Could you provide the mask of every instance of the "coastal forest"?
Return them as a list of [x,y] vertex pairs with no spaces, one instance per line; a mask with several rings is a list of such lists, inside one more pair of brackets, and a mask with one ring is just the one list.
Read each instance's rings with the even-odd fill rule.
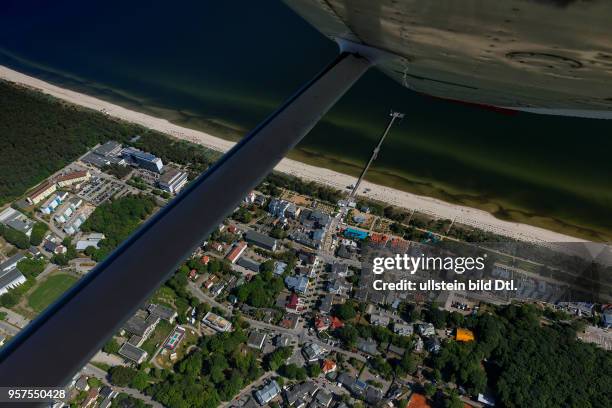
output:
[[102,114],[79,108],[43,94],[0,80],[0,136],[2,140],[2,147],[0,151],[0,205],[19,197],[26,191],[83,154],[90,148],[111,138],[123,142],[140,129],[136,125],[110,120]]
[[174,139],[161,133],[144,128],[138,125],[114,119],[93,110],[82,108],[19,85],[0,80],[0,137],[2,141],[0,152],[0,205],[14,200],[61,168],[78,158],[97,144],[112,140],[131,145],[159,156],[166,163],[170,161],[187,166],[192,177],[204,170],[217,158],[219,154],[198,145]]

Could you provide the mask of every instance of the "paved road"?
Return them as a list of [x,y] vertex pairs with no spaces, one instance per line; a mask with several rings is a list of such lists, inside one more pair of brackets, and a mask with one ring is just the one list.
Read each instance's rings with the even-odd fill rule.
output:
[[[253,327],[261,330],[266,329],[278,333],[283,333],[293,335],[298,337],[300,343],[304,343],[311,342],[316,343],[328,350],[332,350],[357,359],[361,361],[366,361],[366,359],[363,355],[342,349],[342,348],[336,346],[332,346],[322,341],[317,337],[308,333],[304,328],[288,329],[274,325],[255,320],[243,315],[242,318]],[[232,310],[228,307],[216,301],[202,292],[194,283],[191,282],[187,285],[191,293],[200,300],[208,303],[213,306],[215,306],[224,311],[229,315],[232,315]]]
[[91,361],[103,363],[112,366],[116,366],[120,365],[125,366],[126,364],[124,360],[120,357],[114,354],[109,354],[102,351],[99,351],[92,359]]
[[57,265],[50,263],[49,263],[41,273],[37,276],[36,275],[36,280],[42,281],[45,277],[57,269],[58,269]]
[[223,408],[230,406],[235,401],[239,400],[246,395],[250,394],[253,389],[258,388],[262,385],[270,378],[276,374],[273,372],[267,372],[257,380],[253,382],[246,387],[241,390],[231,401],[224,402],[219,406]]
[[10,309],[5,308],[0,306],[0,311],[5,312],[7,315],[5,321],[2,323],[10,323],[13,327],[13,329],[17,328],[19,330],[25,327],[29,323],[29,319],[25,317]]
[[163,405],[153,400],[148,396],[135,389],[123,387],[117,387],[110,384],[106,378],[107,374],[106,372],[91,364],[87,364],[81,372],[87,376],[91,376],[95,377],[99,379],[105,384],[110,386],[117,391],[125,393],[135,398],[142,400],[146,403],[151,405],[155,408],[163,408]]
[[53,221],[48,222],[35,213],[34,217],[36,220],[45,224],[48,226],[51,232],[63,239],[66,237],[66,234],[60,229],[56,227]]
[[0,332],[4,332],[11,336],[15,336],[20,330],[14,326],[4,321],[0,321]]

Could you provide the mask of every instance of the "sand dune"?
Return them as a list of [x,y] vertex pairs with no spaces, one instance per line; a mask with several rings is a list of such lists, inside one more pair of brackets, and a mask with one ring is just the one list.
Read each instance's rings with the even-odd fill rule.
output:
[[[366,193],[359,192],[363,196],[427,214],[437,218],[454,219],[456,222],[520,240],[539,242],[583,242],[584,240],[525,224],[503,221],[482,210],[447,203],[437,199],[421,196],[364,181],[361,186],[362,190],[369,189]],[[165,120],[127,109],[93,97],[56,86],[35,78],[20,73],[0,65],[0,78],[30,87],[74,104],[100,111],[110,116],[138,124],[168,134],[177,138],[188,140],[218,151],[224,152],[232,147],[235,143],[211,135],[204,132],[175,125]],[[342,190],[356,182],[356,178],[327,169],[313,166],[290,159],[283,159],[276,168],[279,171],[331,186]]]

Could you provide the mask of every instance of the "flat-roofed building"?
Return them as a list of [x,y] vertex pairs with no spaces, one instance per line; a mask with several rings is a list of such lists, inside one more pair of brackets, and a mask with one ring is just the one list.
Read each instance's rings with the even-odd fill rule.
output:
[[129,333],[138,336],[142,337],[144,339],[148,338],[154,330],[159,322],[160,318],[156,315],[150,314],[147,316],[142,316],[147,312],[139,311],[133,316],[124,324],[123,329]]
[[103,233],[91,233],[82,236],[80,240],[76,244],[76,248],[78,251],[82,251],[91,246],[95,248],[99,248],[99,242],[106,238]]
[[163,163],[161,159],[152,154],[144,152],[138,149],[131,147],[129,147],[122,150],[122,155],[126,160],[132,164],[150,171],[158,173],[161,173],[163,168]]
[[260,268],[260,263],[245,257],[241,257],[236,263],[238,265],[244,268],[253,272],[258,273]]
[[138,347],[134,346],[128,342],[125,342],[121,347],[117,353],[127,359],[140,364],[146,360],[148,353],[144,350]]
[[93,150],[94,153],[104,157],[111,156],[118,156],[121,152],[122,146],[119,142],[115,141],[107,141],[102,145]]
[[45,181],[28,194],[26,200],[31,204],[37,204],[57,190],[56,184],[48,181]]
[[161,189],[168,192],[172,194],[176,194],[187,184],[188,180],[187,173],[179,170],[173,167],[166,166],[162,175],[159,177],[158,184]]
[[277,244],[277,240],[267,235],[265,235],[255,231],[250,230],[245,233],[245,240],[250,243],[257,246],[270,251],[275,251]]
[[159,317],[159,318],[167,321],[173,323],[178,314],[176,311],[169,307],[158,304],[151,303],[147,309],[150,315]]
[[209,312],[203,317],[202,322],[213,329],[219,332],[229,332],[232,328],[232,324],[226,319],[212,312]]
[[29,237],[31,234],[34,222],[26,216],[20,212],[10,207],[8,207],[0,213],[0,223],[1,223],[17,231],[21,232],[25,234]]

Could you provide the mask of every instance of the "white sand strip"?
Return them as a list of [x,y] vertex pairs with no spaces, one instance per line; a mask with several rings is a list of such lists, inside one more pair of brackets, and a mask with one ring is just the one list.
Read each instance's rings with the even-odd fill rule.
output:
[[[447,203],[437,199],[417,195],[364,181],[361,186],[362,189],[370,189],[363,196],[408,209],[424,213],[437,218],[450,219],[456,222],[520,240],[539,242],[585,242],[583,240],[530,225],[499,220],[489,213],[478,209]],[[232,147],[235,143],[211,135],[204,132],[175,125],[165,120],[127,109],[87,95],[62,88],[23,74],[0,65],[0,78],[33,88],[71,103],[99,111],[116,118],[135,123],[168,134],[177,138],[188,140],[218,151],[224,152]],[[276,169],[282,172],[331,186],[342,190],[357,181],[355,177],[288,159],[283,159]]]

